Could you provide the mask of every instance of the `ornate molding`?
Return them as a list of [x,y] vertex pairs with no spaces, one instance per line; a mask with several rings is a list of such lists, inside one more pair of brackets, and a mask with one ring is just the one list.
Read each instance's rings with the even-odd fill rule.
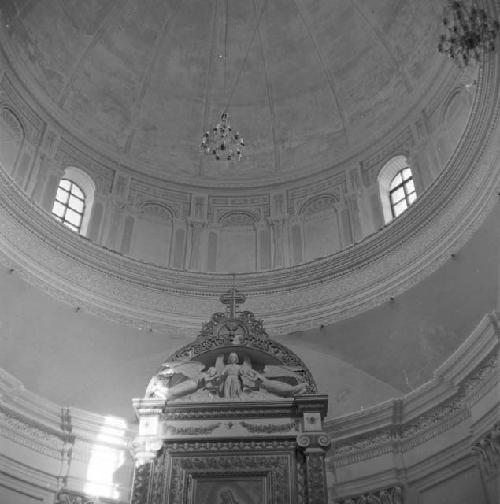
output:
[[[195,341],[184,346],[169,357],[166,361],[177,361],[192,360],[208,352],[221,348],[228,349],[232,346],[250,348],[259,350],[273,357],[283,365],[300,369],[296,371],[307,385],[307,394],[317,394],[317,386],[309,370],[303,361],[293,352],[283,345],[271,339],[264,328],[262,320],[255,317],[254,313],[247,311],[242,311],[232,317],[220,312],[214,313],[209,322],[203,324],[202,329]],[[243,296],[241,303],[245,300]]]
[[368,492],[354,496],[335,500],[335,504],[405,504],[403,487],[398,485],[394,486],[388,487],[381,489]]
[[170,434],[175,435],[188,435],[192,436],[201,435],[207,435],[211,433],[216,429],[221,426],[220,422],[212,424],[201,426],[193,426],[179,427],[171,425],[167,425],[166,429]]
[[[230,419],[239,418],[243,416],[249,416],[249,409],[241,408],[236,404],[227,402],[226,404],[219,404],[215,407],[196,411],[188,409],[176,407],[175,403],[172,403],[166,411],[161,415],[163,420],[172,421],[202,419],[206,420],[211,419]],[[269,418],[290,417],[291,413],[291,409],[287,408],[271,407],[266,407],[257,403],[253,405],[251,412],[251,416],[257,418]]]
[[[30,449],[37,452],[58,460],[60,459],[66,443],[68,440],[68,434],[62,431],[60,433],[44,427],[33,421],[22,417],[4,408],[0,408],[0,421],[2,436]],[[75,438],[71,436],[71,443]]]
[[[429,440],[434,438],[470,417],[470,405],[480,398],[479,390],[494,379],[498,363],[497,347],[486,357],[467,375],[458,384],[451,395],[440,403],[412,418],[404,419],[370,431],[337,440],[333,434],[334,451],[330,460],[333,465],[339,467],[355,463],[392,452],[405,452]],[[393,418],[398,418],[394,413]]]
[[173,457],[168,502],[172,504],[184,504],[186,481],[188,477],[192,478],[197,474],[202,475],[227,474],[240,476],[245,475],[264,474],[269,475],[269,490],[272,494],[268,497],[274,504],[285,504],[289,502],[290,496],[290,469],[291,457],[287,455],[270,454],[266,455],[252,455],[248,454],[238,455],[211,455],[187,457]]
[[169,441],[166,443],[169,453],[194,452],[200,451],[207,452],[213,451],[222,452],[244,452],[255,451],[259,452],[264,451],[287,451],[294,450],[296,446],[296,441],[287,439],[264,439],[260,440],[236,440],[214,441]]
[[297,422],[292,422],[284,424],[254,424],[244,421],[238,423],[250,433],[263,433],[268,434],[289,432],[297,429]]

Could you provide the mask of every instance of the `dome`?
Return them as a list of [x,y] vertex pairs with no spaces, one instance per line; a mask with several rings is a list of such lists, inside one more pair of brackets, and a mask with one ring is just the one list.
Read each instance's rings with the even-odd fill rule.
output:
[[[43,101],[44,107],[66,128],[97,151],[132,170],[168,181],[177,181],[198,186],[261,186],[334,170],[338,164],[377,142],[399,125],[446,76],[448,68],[443,69],[442,58],[435,50],[439,19],[437,3],[386,0],[377,2],[312,1],[298,2],[266,0],[258,4],[245,1],[144,2],[139,0],[118,4],[109,0],[85,2],[51,2],[26,8],[15,3],[2,9],[13,59],[26,87]],[[203,132],[215,124],[227,106],[234,126],[245,137],[248,154],[239,162],[221,163],[201,154],[199,146]]]

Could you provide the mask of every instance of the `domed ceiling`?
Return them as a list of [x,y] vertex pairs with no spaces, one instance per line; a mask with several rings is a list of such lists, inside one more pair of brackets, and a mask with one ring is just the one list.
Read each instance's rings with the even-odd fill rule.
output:
[[[436,52],[440,3],[431,0],[230,0],[3,0],[0,10],[11,41],[8,49],[26,86],[62,124],[93,147],[129,167],[165,179],[197,185],[223,179],[228,182],[262,184],[294,179],[327,169],[380,139],[403,120],[437,79],[444,59]],[[228,102],[233,126],[241,132],[248,146],[248,155],[240,162],[217,162],[199,152],[201,134],[215,123]]]

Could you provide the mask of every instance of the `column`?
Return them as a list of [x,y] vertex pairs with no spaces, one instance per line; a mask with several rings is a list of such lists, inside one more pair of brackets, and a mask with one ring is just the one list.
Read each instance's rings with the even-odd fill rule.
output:
[[353,242],[356,243],[362,240],[363,236],[361,223],[360,219],[357,194],[355,193],[351,193],[345,196],[345,202],[349,216],[351,224],[351,229]]
[[256,270],[258,271],[267,270],[271,268],[271,243],[270,230],[268,225],[266,221],[260,221],[256,223]]
[[288,243],[288,235],[286,223],[286,219],[283,218],[279,219],[270,219],[270,224],[272,235],[272,268],[284,267],[289,264],[288,251],[285,247],[285,243]]
[[107,211],[104,212],[105,223],[103,226],[103,231],[101,240],[103,244],[110,249],[119,251],[121,243],[122,224],[126,203],[122,200],[111,195],[108,199]]
[[64,170],[51,166],[47,171],[47,175],[44,186],[43,193],[40,203],[41,207],[51,213],[53,206],[58,186],[60,180],[63,176]]
[[306,483],[308,500],[308,504],[328,504],[328,492],[325,467],[325,455],[330,445],[330,439],[325,432],[316,433],[300,434],[297,439],[298,446],[302,448],[305,456],[306,466]]
[[325,456],[330,446],[331,442],[329,436],[323,429],[323,420],[326,414],[328,405],[328,396],[295,397],[298,412],[302,415],[301,431],[297,437],[297,446],[302,449],[305,460],[305,464],[307,504],[328,504],[328,491],[325,466]]
[[147,504],[151,502],[150,496],[151,490],[151,480],[153,476],[153,472],[154,462],[163,443],[160,433],[161,424],[160,420],[163,407],[163,401],[140,399],[133,402],[139,417],[139,434],[132,443],[131,447],[132,455],[134,459],[135,466],[131,500],[130,504]]
[[200,268],[201,241],[201,237],[205,223],[192,221],[189,224],[191,238],[190,241],[189,268],[190,270],[195,271],[200,271],[201,267]]
[[168,264],[178,269],[185,269],[187,260],[186,253],[186,224],[185,220],[178,218],[174,218],[173,221],[172,235],[171,244],[170,259]]

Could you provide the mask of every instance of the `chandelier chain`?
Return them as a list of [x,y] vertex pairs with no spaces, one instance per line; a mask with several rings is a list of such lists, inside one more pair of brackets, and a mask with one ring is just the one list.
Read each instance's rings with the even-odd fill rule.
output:
[[[260,11],[256,18],[255,26],[244,57],[231,89],[219,121],[211,130],[207,130],[203,135],[201,140],[200,149],[207,154],[213,155],[216,160],[222,160],[229,161],[234,158],[241,159],[245,146],[243,138],[238,131],[233,132],[230,124],[229,107],[235,91],[247,62],[249,54],[255,40],[268,0],[263,0]],[[220,56],[224,59],[224,73],[223,80],[225,94],[227,79],[227,57],[228,51],[227,44],[228,38],[229,0],[225,0],[224,44],[224,54]]]

